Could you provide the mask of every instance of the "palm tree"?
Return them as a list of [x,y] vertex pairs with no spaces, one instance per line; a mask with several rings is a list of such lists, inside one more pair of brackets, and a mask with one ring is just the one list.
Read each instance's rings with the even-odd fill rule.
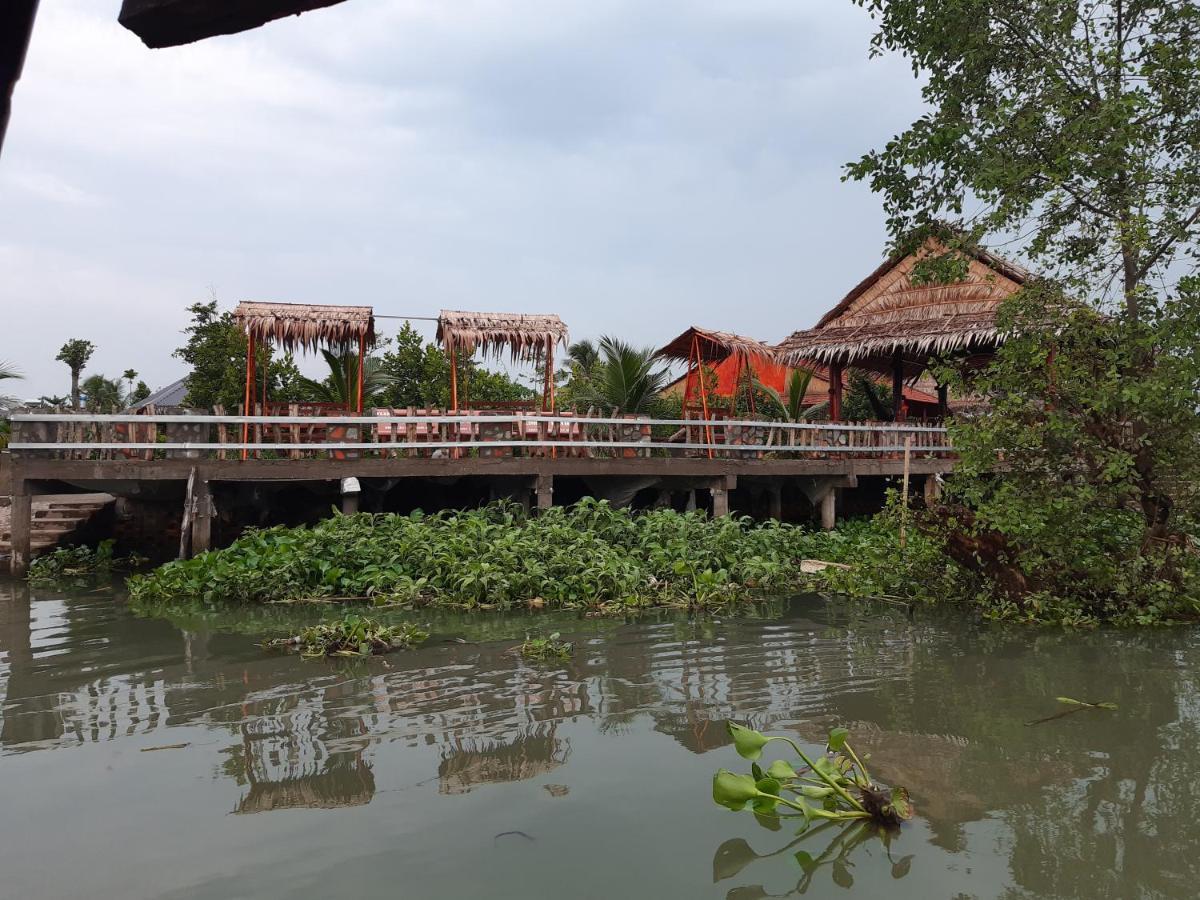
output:
[[[21,379],[23,376],[16,368],[6,363],[0,362],[0,381]],[[0,408],[7,408],[17,405],[18,399],[0,393]]]
[[82,382],[81,389],[86,398],[86,407],[88,411],[105,413],[113,411],[123,406],[125,398],[120,381],[116,379],[110,379],[101,374],[96,374],[90,376]]
[[55,359],[68,365],[71,373],[71,396],[73,408],[78,411],[80,407],[80,374],[95,351],[95,346],[89,341],[82,339],[71,339],[64,344]]
[[773,391],[783,409],[786,420],[793,423],[812,420],[827,408],[828,401],[816,404],[805,409],[804,401],[814,375],[813,371],[802,369],[795,369],[790,372],[785,388],[786,395]]
[[[303,389],[313,400],[337,404],[349,409],[357,406],[358,354],[351,351],[338,353],[322,349],[322,354],[329,368],[329,374],[321,381],[305,378],[300,379]],[[379,357],[367,356],[363,382],[363,407],[371,405],[377,395],[392,384],[394,379],[383,371]]]
[[134,392],[134,381],[138,376],[138,372],[132,368],[127,368],[122,375],[122,379],[126,381],[127,385],[127,396],[132,396]]
[[637,348],[617,338],[605,336],[599,340],[599,357],[589,388],[583,395],[589,402],[617,413],[630,414],[648,411],[659,399],[660,394],[670,381],[669,369],[665,367],[656,368],[655,348]]

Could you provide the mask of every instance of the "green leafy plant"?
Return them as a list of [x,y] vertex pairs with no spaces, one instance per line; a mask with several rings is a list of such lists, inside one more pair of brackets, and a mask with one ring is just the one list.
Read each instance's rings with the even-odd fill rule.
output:
[[386,625],[356,613],[346,613],[340,620],[308,626],[292,637],[274,639],[263,643],[269,649],[294,650],[306,658],[331,657],[361,657],[386,653],[403,648],[411,648],[427,639],[429,634],[413,624]]
[[[897,826],[912,817],[913,811],[907,790],[902,787],[887,788],[872,781],[864,761],[848,743],[848,730],[836,727],[829,734],[825,754],[811,758],[795,741],[783,736],[772,736],[729,722],[727,727],[737,753],[752,763],[750,774],[739,774],[722,769],[714,776],[712,789],[714,802],[734,811],[750,809],[760,816],[786,816],[803,818],[802,829],[817,820],[840,821],[867,820],[886,826]],[[764,770],[759,763],[768,744],[779,741],[790,746],[799,761],[775,760]]]
[[104,574],[120,570],[129,570],[146,562],[145,558],[132,554],[125,557],[114,557],[114,540],[101,541],[95,548],[84,546],[61,547],[35,558],[29,565],[28,580],[36,582],[47,582],[87,575]]
[[541,662],[568,659],[574,652],[573,643],[560,640],[560,634],[556,632],[546,637],[535,637],[527,635],[523,643],[517,648],[519,653],[523,658]]
[[571,507],[556,507],[530,518],[515,504],[498,502],[478,509],[437,514],[336,516],[311,527],[250,530],[229,547],[171,563],[128,582],[133,602],[150,605],[188,600],[211,605],[326,599],[355,600],[383,605],[430,604],[475,609],[526,607],[585,609],[617,613],[648,606],[716,607],[788,589],[799,583],[801,559],[810,555],[816,536],[802,528],[729,516],[713,519],[702,513],[678,513],[668,509],[637,513],[587,499]]

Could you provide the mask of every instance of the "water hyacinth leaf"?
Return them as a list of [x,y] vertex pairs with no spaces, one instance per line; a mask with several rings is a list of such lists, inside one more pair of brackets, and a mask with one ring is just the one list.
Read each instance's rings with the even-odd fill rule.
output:
[[912,818],[913,814],[912,805],[906,788],[902,787],[894,787],[891,793],[891,806],[893,811],[898,818],[906,821]]
[[767,737],[759,732],[744,727],[728,721],[727,726],[730,735],[733,740],[735,748],[739,755],[748,760],[755,761],[761,757],[763,748],[768,741]]
[[796,778],[797,774],[787,761],[777,760],[768,768],[767,773],[770,777],[782,781],[786,781]]
[[801,795],[810,799],[824,800],[834,794],[833,789],[827,786],[811,784],[806,784],[799,787]]
[[741,775],[725,770],[720,770],[713,778],[713,798],[715,802],[732,810],[737,811],[744,809],[747,803],[757,798],[760,793],[753,778],[747,775]]
[[751,770],[753,776],[756,781],[762,780],[766,776],[761,767],[758,763],[752,763]]
[[849,733],[847,729],[842,727],[838,727],[831,730],[828,737],[828,750],[835,752],[842,750],[848,737]]
[[756,782],[756,787],[760,793],[759,797],[754,800],[752,805],[756,813],[767,814],[775,812],[781,787],[780,782],[772,778],[765,778]]

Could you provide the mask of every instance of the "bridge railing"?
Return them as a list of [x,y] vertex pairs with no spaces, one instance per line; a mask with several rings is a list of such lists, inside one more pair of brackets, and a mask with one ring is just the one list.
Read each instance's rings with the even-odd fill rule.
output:
[[795,423],[755,420],[695,420],[538,413],[407,414],[383,409],[374,415],[302,416],[177,415],[23,414],[14,416],[9,449],[19,456],[65,459],[301,459],[522,457],[549,456],[591,458],[682,457],[699,458],[828,458],[845,456],[892,457],[908,451],[919,458],[953,454],[946,428],[904,423]]

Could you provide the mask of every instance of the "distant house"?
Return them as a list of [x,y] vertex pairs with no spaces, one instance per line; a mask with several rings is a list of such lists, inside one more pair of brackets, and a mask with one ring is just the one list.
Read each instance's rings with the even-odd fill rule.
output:
[[167,409],[184,407],[188,391],[186,376],[155,391],[141,401],[129,407],[129,411],[136,412],[146,412],[151,406],[157,412],[161,412]]

